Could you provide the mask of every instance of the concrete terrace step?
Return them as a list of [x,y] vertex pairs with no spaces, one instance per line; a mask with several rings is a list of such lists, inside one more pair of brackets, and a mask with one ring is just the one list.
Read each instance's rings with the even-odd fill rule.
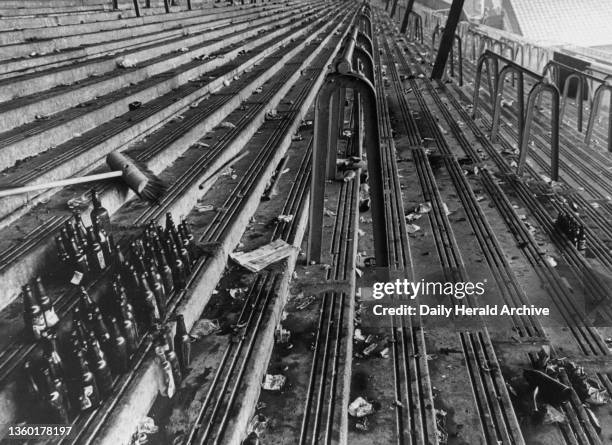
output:
[[[86,60],[73,60],[70,66],[53,68],[44,71],[27,74],[8,79],[0,80],[0,101],[4,102],[21,96],[28,95],[55,87],[59,85],[69,85],[91,76],[100,75],[113,70],[118,70],[117,59],[127,57],[141,64],[147,60],[177,51],[182,48],[197,44],[204,40],[222,35],[236,28],[248,26],[248,20],[258,16],[263,17],[273,15],[277,10],[279,5],[264,11],[255,11],[244,16],[238,24],[230,25],[231,19],[221,19],[214,29],[203,31],[185,38],[175,37],[160,43],[148,43],[130,48],[130,40],[119,43],[128,45],[126,49],[110,53],[98,54],[97,58]],[[137,65],[135,68],[126,68],[131,70],[139,69]]]
[[[239,126],[233,129],[221,128],[220,131],[228,133],[221,143],[234,153],[240,151],[264,121],[266,110],[278,107],[281,99],[286,96],[295,82],[301,78],[306,82],[308,90],[297,89],[293,94],[297,101],[287,105],[291,111],[286,119],[270,122],[282,130],[282,137],[273,139],[267,149],[265,156],[258,161],[258,167],[249,180],[249,189],[239,187],[232,193],[240,198],[228,204],[232,211],[222,225],[194,224],[195,236],[199,238],[209,233],[205,241],[215,242],[221,246],[214,255],[206,260],[206,270],[197,278],[197,285],[190,289],[183,302],[187,325],[191,326],[195,320],[197,308],[203,308],[216,282],[213,277],[220,275],[227,259],[227,253],[235,246],[259,201],[260,196],[269,178],[289,145],[294,134],[321,83],[325,69],[340,42],[340,35],[334,38],[333,46],[327,44],[331,34],[323,41],[311,46],[317,35],[317,31],[324,31],[332,16],[328,16],[298,31],[305,36],[296,40],[278,54],[271,55],[259,70],[261,74],[255,83],[246,77],[241,81],[246,87],[235,98],[228,111],[250,96],[256,86],[267,79],[270,83],[263,86],[267,94],[258,95],[248,101],[250,107],[238,113],[246,114],[246,120],[232,119]],[[190,176],[188,187],[161,208],[152,208],[144,203],[132,202],[122,207],[120,212],[113,219],[118,231],[117,236],[125,235],[134,236],[134,231],[119,231],[128,220],[131,224],[162,219],[166,210],[181,215],[189,211],[203,192],[199,188],[199,183],[206,174],[206,170],[198,169],[196,177]],[[200,146],[193,146],[174,164],[162,173],[162,177],[182,178],[198,159],[207,159]],[[13,383],[4,387],[0,396],[2,406],[12,408],[3,410],[1,424],[11,423],[17,413],[14,400],[16,388]],[[156,386],[148,385],[145,394],[140,393],[138,410],[146,412],[156,394]],[[112,420],[104,422],[104,435],[126,434],[126,425]],[[324,60],[317,60],[314,76],[306,77],[301,75],[303,69],[316,57],[319,50],[326,45]],[[130,403],[134,395],[128,387],[129,400],[120,404],[120,416],[125,414],[125,409],[135,409]],[[261,157],[256,148],[262,146],[260,141],[247,148],[254,156]],[[197,127],[193,133],[192,140],[198,140],[206,130]],[[153,369],[147,360],[145,368],[147,383]],[[141,373],[139,369],[135,384],[140,385]],[[210,104],[209,109],[217,109],[216,104]],[[100,289],[91,293],[98,297]]]
[[[0,105],[0,131],[6,131],[4,135],[0,134],[0,141],[4,140],[4,144],[0,142],[0,147],[9,145],[15,140],[13,135],[33,135],[37,128],[52,127],[52,120],[67,121],[74,118],[75,113],[82,114],[86,110],[66,110],[77,105],[84,106],[86,102],[96,99],[96,103],[100,103],[99,98],[104,102],[104,96],[114,91],[148,81],[165,73],[166,84],[176,86],[186,81],[195,72],[184,73],[184,70],[198,64],[197,59],[217,52],[225,42],[232,40],[232,35],[241,32],[246,39],[266,24],[274,21],[267,17],[247,21],[218,30],[212,35],[217,37],[192,46],[188,50],[165,54],[139,64],[134,69],[117,69],[100,76],[92,76],[76,84],[57,87],[44,92],[18,98]],[[50,117],[46,122],[34,122],[37,115]],[[57,145],[62,140],[48,139],[45,144]],[[0,168],[5,168],[11,160],[7,159],[5,163],[0,162]],[[123,113],[125,108],[117,111],[112,117]],[[85,128],[80,128],[73,125],[73,129],[83,132]],[[87,128],[95,126],[95,122],[89,121]],[[52,116],[64,110],[68,112]],[[228,33],[220,37],[220,33]],[[239,28],[234,33],[234,27]],[[67,135],[72,135],[74,131]]]
[[33,39],[52,39],[69,36],[75,36],[125,28],[146,29],[143,27],[158,24],[161,29],[169,29],[168,23],[181,19],[193,18],[208,14],[213,15],[243,9],[252,9],[261,6],[259,5],[247,5],[239,7],[230,6],[214,8],[213,7],[199,8],[188,11],[172,12],[168,14],[159,10],[158,14],[139,17],[131,17],[118,20],[117,19],[87,23],[80,23],[67,25],[51,26],[13,30],[8,30],[0,31],[0,44],[4,45],[22,42],[26,42]]
[[[116,103],[106,108],[98,108],[89,113],[87,108],[75,108],[68,115],[60,113],[55,120],[35,122],[7,133],[4,146],[0,151],[4,161],[17,161],[25,157],[43,153],[39,158],[32,159],[27,165],[21,164],[4,171],[5,175],[2,182],[8,184],[18,181],[22,184],[25,171],[30,180],[34,179],[28,170],[37,164],[37,171],[41,173],[49,170],[41,166],[41,162],[46,163],[45,158],[50,159],[55,154],[64,153],[63,144],[81,138],[82,142],[87,140],[87,131],[106,122],[117,115],[122,115],[130,121],[139,122],[127,109],[126,97],[112,97],[108,98]],[[142,86],[150,88],[141,91],[143,99],[152,99],[166,92],[168,102],[176,101],[171,90],[181,85],[178,81],[185,82],[202,74],[210,64],[217,65],[220,61],[214,59],[207,64],[197,60],[193,62],[184,76],[171,77],[162,84],[159,93],[155,88],[155,83],[170,76],[164,75],[144,81]],[[277,27],[300,17],[292,14],[296,12],[305,14],[299,10],[277,15],[277,21],[270,20],[261,24],[255,23],[254,29],[236,32],[212,42],[206,49],[206,53],[218,51],[226,45],[242,42],[243,38],[254,37],[273,25]],[[73,174],[88,165],[81,165],[64,169],[63,176]],[[129,139],[124,138],[120,144],[124,146]],[[49,144],[57,145],[49,149]],[[1,209],[0,214],[7,215]],[[9,201],[5,202],[8,210]],[[145,108],[150,104],[145,104]]]
[[[257,72],[247,74],[244,79],[255,77],[251,83],[234,95],[223,94],[224,91],[233,91],[236,87],[232,85],[222,89],[207,100],[202,101],[211,92],[223,87],[225,80],[230,81],[250,68],[284,44],[301,35],[304,28],[310,29],[312,25],[304,27],[299,21],[294,29],[278,33],[282,37],[273,42],[267,42],[254,49],[254,55],[244,54],[229,66],[222,66],[211,73],[215,77],[214,81],[201,81],[195,84],[190,83],[172,93],[181,100],[169,103],[162,98],[158,102],[164,108],[157,114],[163,114],[162,124],[170,118],[186,110],[183,121],[167,123],[149,138],[136,145],[128,154],[143,163],[154,172],[160,171],[170,164],[205,132],[215,126],[262,82],[272,75],[272,70],[261,75]],[[59,219],[70,217],[66,207],[67,199],[78,197],[86,193],[88,187],[74,188],[60,194],[47,203],[38,207],[27,213],[15,223],[1,230],[5,235],[0,249],[4,252],[0,275],[8,280],[1,296],[0,307],[4,307],[18,295],[20,285],[33,273],[37,273],[49,267],[49,263],[54,257],[53,237],[58,228],[53,224],[58,221],[51,219],[51,224],[40,233],[30,238],[35,240],[34,245],[27,245],[30,241],[24,239],[21,230],[40,225],[40,214]],[[124,187],[110,183],[101,191],[107,209],[113,214],[131,196]],[[196,100],[201,102],[201,107],[190,108],[189,104]],[[102,151],[105,145],[94,141],[94,147]],[[100,158],[95,149],[88,152],[96,159]],[[121,131],[121,121],[111,122]],[[118,143],[125,142],[125,138],[113,137]],[[26,245],[19,247],[25,241]]]
[[[5,81],[10,78],[20,78],[18,76],[33,75],[37,72],[53,69],[102,57],[107,57],[122,51],[133,50],[147,45],[153,42],[167,40],[178,37],[179,38],[188,32],[180,28],[185,18],[178,18],[174,31],[157,34],[151,33],[129,39],[118,39],[89,44],[66,49],[58,52],[53,52],[20,58],[0,61],[0,82]],[[226,23],[230,23],[233,17],[243,17],[249,13],[235,9],[227,12]],[[273,5],[266,8],[254,8],[249,11],[253,14],[273,8]],[[220,26],[224,23],[222,19],[216,21],[216,26]]]
[[[267,180],[286,151],[291,142],[291,135],[300,123],[300,116],[285,134],[282,145],[277,148],[273,158],[257,176],[257,184],[244,193],[240,187],[233,191],[245,196],[239,201],[243,204],[238,219],[232,221],[231,225],[224,230],[223,235],[219,240],[220,248],[207,262],[207,267],[189,292],[190,298],[186,298],[178,310],[185,318],[188,327],[191,327],[205,307],[227,263],[227,255],[238,243],[244,230],[260,201],[260,196],[265,187]],[[157,390],[152,384],[156,375],[155,365],[152,360],[147,360],[137,372],[139,377],[130,385],[115,411],[106,419],[102,430],[97,439],[101,443],[120,441],[134,433],[128,419],[139,418],[146,415],[157,394]],[[232,419],[218,443],[239,443],[235,438],[241,436],[248,421],[249,406],[255,401],[260,382],[259,378],[266,364],[266,359],[253,361],[240,393],[249,394],[244,400],[235,401],[239,409],[232,412]],[[267,321],[256,343],[254,357],[265,357],[271,342],[270,328],[275,325],[275,319]],[[187,218],[193,218],[194,227],[209,228],[205,221],[211,219],[193,212]],[[308,100],[301,106],[302,114],[315,97],[311,94]],[[319,64],[318,72],[322,73],[330,58],[327,62]],[[341,40],[334,40],[333,46],[338,48]],[[270,311],[266,317],[278,312],[278,308]],[[262,145],[258,142],[253,148]],[[197,222],[203,219],[204,225]],[[226,186],[222,190],[230,188]]]
[[[126,39],[143,39],[150,35],[158,34],[159,36],[176,34],[185,36],[205,30],[204,26],[208,22],[214,22],[209,25],[217,25],[214,21],[219,19],[230,18],[244,14],[244,11],[236,8],[225,8],[221,10],[213,10],[205,9],[193,11],[187,15],[174,19],[173,14],[169,14],[163,22],[156,22],[149,24],[140,24],[105,30],[96,30],[90,28],[88,32],[49,38],[45,38],[38,35],[31,37],[26,41],[4,44],[0,46],[0,59],[10,60],[17,58],[28,58],[34,61],[50,53],[63,52],[68,53],[72,50],[78,50],[84,47],[88,49],[87,53],[91,54],[97,46],[104,45],[103,51],[108,51],[114,49],[109,43]],[[263,7],[245,8],[246,11],[253,10],[265,10],[267,5]],[[36,53],[35,57],[29,56]]]

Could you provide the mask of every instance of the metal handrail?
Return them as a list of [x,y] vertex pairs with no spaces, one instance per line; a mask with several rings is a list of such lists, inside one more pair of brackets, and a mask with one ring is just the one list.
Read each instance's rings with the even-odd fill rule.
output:
[[536,106],[536,101],[541,94],[546,90],[550,92],[552,96],[551,123],[551,169],[550,167],[551,180],[558,181],[559,177],[559,104],[560,95],[558,88],[553,84],[541,80],[534,85],[528,95],[527,104],[527,112],[526,116],[523,136],[520,142],[520,148],[519,159],[517,167],[517,174],[522,175],[530,147],[529,144]]

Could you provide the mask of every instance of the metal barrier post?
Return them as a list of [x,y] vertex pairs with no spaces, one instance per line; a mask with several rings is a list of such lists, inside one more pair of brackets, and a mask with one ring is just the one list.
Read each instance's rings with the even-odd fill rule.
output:
[[136,17],[140,17],[141,15],[139,6],[138,1],[139,0],[133,0],[133,3]]
[[527,103],[527,111],[523,136],[520,142],[520,151],[517,169],[517,174],[522,176],[529,149],[529,142],[536,106],[536,99],[546,90],[550,91],[552,96],[551,125],[551,180],[558,181],[559,177],[559,98],[560,96],[558,88],[554,85],[543,81],[538,81],[533,87],[529,93]]
[[412,11],[415,0],[408,0],[407,6],[404,15],[400,29],[400,31],[403,35],[405,33],[407,28],[408,24],[409,17]]
[[595,118],[599,111],[603,94],[607,91],[610,95],[610,105],[611,107],[608,112],[608,151],[612,152],[612,85],[603,82],[596,90],[594,94],[585,138],[585,143],[588,147],[590,144],[595,123]]
[[112,6],[113,10],[115,10],[119,9],[118,0],[113,0],[112,2]]
[[522,139],[524,128],[524,72],[516,66],[510,64],[503,67],[499,75],[494,101],[493,116],[491,132],[491,141],[493,142],[497,141],[500,116],[502,107],[501,104],[505,82],[506,75],[510,73],[518,75],[517,97],[517,106],[518,110],[517,117],[518,125],[517,129],[518,133],[518,140],[521,141]]
[[165,12],[168,13],[170,12],[170,9],[169,0],[164,0],[164,4]]
[[583,99],[585,83],[585,76],[576,73],[572,73],[565,79],[561,101],[560,120],[563,121],[563,118],[567,101],[569,97],[569,88],[571,84],[571,80],[576,79],[577,85],[576,99],[575,101],[577,109],[577,128],[578,132],[582,132],[583,126]]
[[[493,84],[497,84],[498,69],[498,63],[497,58],[493,57],[493,53],[486,51],[479,58],[477,64],[477,68],[474,87],[473,102],[473,110],[472,117],[474,120],[477,116],[477,112],[479,99],[480,86],[483,68],[486,62],[487,70],[488,82],[490,97],[493,98],[495,93]],[[491,76],[493,76],[493,80],[492,82]],[[490,66],[493,65],[493,68]]]
[[397,8],[398,0],[393,0],[393,2],[391,10],[389,14],[391,19],[393,19]]

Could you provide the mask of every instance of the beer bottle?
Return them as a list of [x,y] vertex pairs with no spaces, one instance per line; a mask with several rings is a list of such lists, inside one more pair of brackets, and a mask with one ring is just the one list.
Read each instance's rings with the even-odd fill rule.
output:
[[62,236],[63,235],[57,235],[55,238],[57,252],[58,258],[62,264],[68,264],[70,261],[70,257],[67,250],[66,251],[65,242]]
[[103,206],[100,199],[98,192],[92,188],[91,193],[93,208],[90,214],[91,220],[96,227],[97,232],[102,229],[109,233],[111,232],[111,226],[110,217],[108,211]]
[[24,375],[24,379],[27,393],[30,400],[34,401],[42,399],[42,395],[40,387],[34,370],[31,362],[29,360],[24,363],[23,369]]
[[587,243],[586,234],[584,228],[584,226],[580,226],[578,234],[577,250],[581,253],[584,254],[586,251]]
[[174,378],[171,366],[166,358],[164,350],[161,346],[155,347],[156,361],[158,365],[159,375],[159,391],[162,396],[171,397],[175,394],[175,385]]
[[187,278],[187,274],[184,263],[181,259],[176,247],[173,243],[172,245],[171,255],[173,264],[172,270],[173,274],[173,282],[177,288],[182,289],[186,286]]
[[84,412],[90,409],[98,407],[100,403],[100,396],[97,384],[93,373],[90,371],[88,362],[83,352],[79,351],[77,354],[77,360],[80,377],[79,382],[78,398],[80,411]]
[[107,326],[99,309],[96,308],[94,315],[94,332],[98,340],[103,351],[107,353],[111,351],[111,335]]
[[87,238],[88,242],[87,247],[88,258],[88,262],[94,271],[100,273],[105,270],[107,265],[103,250],[101,246],[96,237],[93,227],[89,227],[87,230]]
[[112,344],[112,352],[109,356],[111,368],[115,374],[119,375],[128,371],[128,346],[126,338],[122,335],[116,318],[112,317],[109,322],[111,332]]
[[73,213],[75,232],[80,241],[84,243],[87,238],[87,229],[82,219],[81,214],[79,210],[74,210]]
[[54,333],[46,332],[42,334],[43,344],[43,358],[48,361],[49,364],[53,371],[53,374],[63,378],[65,374],[64,373],[64,367],[62,359],[59,353],[57,342],[57,335]]
[[113,257],[113,245],[112,240],[108,234],[105,229],[101,228],[96,229],[94,225],[94,227],[92,227],[96,240],[100,245],[107,265],[111,264]]
[[169,296],[174,289],[172,270],[168,264],[165,254],[161,253],[162,254],[157,256],[160,260],[159,265],[159,272],[162,278],[163,285],[166,292],[166,296]]
[[141,276],[141,287],[144,319],[147,327],[151,327],[156,321],[161,318],[158,306],[154,295],[149,286],[147,281],[146,274],[143,273]]
[[169,363],[170,363],[170,367],[172,371],[174,381],[176,386],[178,386],[182,380],[182,376],[180,364],[177,355],[174,350],[170,350],[165,352],[166,358]]
[[42,372],[43,379],[45,383],[46,398],[47,406],[49,410],[50,419],[54,422],[66,425],[69,423],[68,412],[63,394],[56,387],[50,374],[49,369],[44,368]]
[[[84,286],[79,286],[79,307],[80,311],[79,314],[85,314],[93,312],[96,305],[91,298],[87,292]],[[84,315],[79,315],[82,317]]]
[[70,240],[71,249],[70,254],[72,262],[73,267],[78,271],[86,275],[89,271],[89,264],[86,255],[83,250],[79,245],[73,236]]
[[37,277],[35,280],[38,297],[40,304],[41,309],[46,323],[47,328],[53,328],[58,324],[59,320],[52,303],[50,299],[47,294],[40,277]]
[[89,332],[88,349],[90,362],[93,366],[93,370],[100,394],[102,398],[108,396],[112,391],[112,384],[113,386],[112,378],[105,354],[102,350],[94,332]]
[[190,364],[191,348],[191,340],[187,331],[183,315],[179,313],[176,317],[176,330],[173,342],[174,344],[174,349],[177,355],[181,369],[182,374],[185,375]]
[[150,267],[149,272],[149,283],[155,297],[161,319],[165,314],[165,310],[167,302],[166,295],[161,276],[153,267]]
[[44,315],[42,310],[35,298],[31,290],[30,286],[26,284],[22,288],[22,294],[24,309],[24,321],[26,328],[32,335],[35,340],[39,340],[46,329],[46,325]]
[[129,309],[127,304],[122,304],[121,308],[122,316],[122,328],[123,332],[126,342],[128,351],[130,355],[136,351],[138,347],[138,341],[139,339],[137,326],[134,317],[133,313]]
[[178,235],[178,233],[171,213],[167,211],[166,216],[166,235],[167,237],[172,239],[172,241],[176,243]]

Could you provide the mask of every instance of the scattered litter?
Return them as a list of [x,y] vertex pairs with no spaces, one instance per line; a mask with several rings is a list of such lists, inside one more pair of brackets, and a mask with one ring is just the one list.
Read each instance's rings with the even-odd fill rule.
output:
[[380,351],[380,356],[383,358],[389,358],[389,349],[390,348],[386,347]]
[[199,146],[203,148],[207,148],[211,147],[207,144],[199,141],[197,143],[196,141],[194,145],[195,145]]
[[302,310],[306,308],[315,301],[316,297],[313,295],[306,296],[301,292],[296,296],[294,297],[293,301],[295,302],[297,311],[298,310]]
[[132,436],[130,440],[130,445],[143,445],[148,443],[148,436],[157,433],[159,429],[155,424],[153,419],[149,417],[145,417],[137,426],[136,431]]
[[362,418],[372,414],[373,412],[373,405],[365,400],[363,397],[358,397],[349,405],[348,410],[350,416],[358,418]]
[[414,209],[415,214],[416,213],[423,214],[429,213],[432,209],[432,206],[430,202],[425,202],[420,204]]
[[477,195],[476,198],[477,202],[481,202],[486,199],[485,196],[481,195]]
[[224,86],[227,87],[230,85],[230,81],[228,79],[224,79],[223,82]]
[[422,214],[416,213],[410,213],[406,215],[405,214],[406,221],[414,221],[420,219],[422,216]]
[[142,106],[142,102],[138,101],[134,101],[129,104],[129,110],[132,111],[133,111],[141,107]]
[[450,215],[451,213],[446,204],[446,203],[443,202],[442,205],[444,211],[446,216]]
[[232,288],[234,289],[229,289],[228,292],[231,298],[234,299],[240,299],[243,297],[247,290],[247,288]]
[[203,213],[208,212],[214,210],[214,206],[212,205],[207,204],[205,205],[196,205],[195,208],[198,213]]
[[299,133],[296,134],[292,136],[292,141],[302,141],[304,139],[302,135]]
[[283,214],[279,215],[276,218],[278,222],[288,223],[292,221],[294,217],[294,215],[281,215]]
[[225,128],[232,129],[237,127],[232,123],[227,121],[223,121],[219,126],[223,128]]
[[296,251],[296,247],[292,246],[282,239],[278,239],[270,243],[252,251],[245,253],[231,253],[229,257],[239,264],[252,272],[258,272],[271,264],[287,257]]
[[365,341],[366,337],[364,337],[360,328],[356,328],[354,331],[354,340],[359,341]]
[[137,61],[135,59],[127,57],[126,57],[121,58],[116,60],[116,65],[121,68],[131,68],[136,66],[137,65]]
[[35,115],[35,120],[48,120],[50,117],[47,115],[46,115],[39,114]]
[[279,325],[276,331],[276,339],[277,343],[284,344],[288,343],[289,339],[290,339],[291,333],[290,331],[285,329],[279,323]]
[[278,375],[266,374],[262,383],[262,388],[266,390],[275,391],[280,391],[284,385],[286,381],[286,376],[279,374]]
[[220,326],[218,320],[202,319],[198,319],[195,323],[190,333],[190,336],[197,339],[213,334],[220,331]]
[[177,51],[180,52],[188,52],[189,50],[190,49],[186,47],[182,47]]
[[553,257],[549,255],[545,255],[544,257],[544,261],[551,267],[553,267],[553,268],[557,266],[557,262]]
[[420,226],[413,224],[407,224],[406,227],[406,229],[409,234],[413,234],[420,230],[421,229]]
[[332,211],[326,208],[324,210],[324,215],[327,216],[332,217],[336,216],[335,212]]
[[345,172],[344,171],[343,180],[345,182],[349,182],[355,178],[356,176],[356,172],[353,170],[349,170]]
[[254,94],[258,94],[262,93],[263,89],[260,87],[259,87],[255,89],[253,93]]

